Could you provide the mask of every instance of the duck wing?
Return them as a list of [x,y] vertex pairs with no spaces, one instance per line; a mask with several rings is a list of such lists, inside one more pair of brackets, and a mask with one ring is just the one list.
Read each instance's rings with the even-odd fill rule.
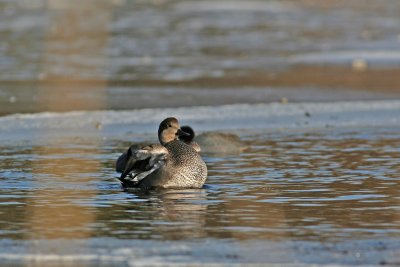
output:
[[129,147],[128,150],[119,156],[116,162],[116,172],[123,173],[125,169],[128,159],[128,154],[131,155],[131,151],[137,150],[141,148],[140,147],[138,144],[134,144]]
[[138,183],[150,174],[165,164],[165,161],[168,155],[168,150],[164,146],[160,145],[150,145],[140,148],[136,146],[131,146],[128,150],[126,154],[126,162],[125,167],[119,179],[124,185],[133,186],[137,185]]

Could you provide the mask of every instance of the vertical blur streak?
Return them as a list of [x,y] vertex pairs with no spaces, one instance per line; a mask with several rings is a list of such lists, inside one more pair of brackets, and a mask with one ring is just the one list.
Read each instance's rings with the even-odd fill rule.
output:
[[105,107],[105,101],[106,83],[104,74],[107,62],[104,51],[108,44],[109,23],[112,13],[112,6],[102,1],[89,0],[85,1],[73,0],[74,1],[48,0],[47,11],[51,14],[52,24],[43,43],[42,70],[38,77],[42,80],[39,90],[38,101],[43,108],[52,111],[81,110],[97,110]]
[[[49,12],[53,21],[46,37],[43,41],[42,66],[43,80],[38,91],[38,104],[43,109],[51,111],[63,111],[69,109],[100,109],[105,107],[105,81],[99,81],[89,86],[76,81],[71,83],[74,78],[72,73],[58,73],[58,75],[46,76],[49,72],[54,73],[52,60],[63,60],[63,70],[73,69],[77,67],[74,63],[74,58],[80,58],[89,54],[102,55],[108,40],[108,28],[111,15],[111,8],[94,1],[66,1],[48,0],[45,12]],[[85,155],[97,153],[80,148],[68,148],[68,141],[59,139],[60,140],[47,140],[48,144],[44,147],[38,147],[35,151],[39,158],[34,167],[34,173],[48,174],[46,179],[54,186],[40,187],[41,182],[38,178],[35,192],[28,213],[30,217],[31,233],[31,238],[40,239],[77,238],[86,238],[92,235],[88,226],[95,219],[93,210],[77,205],[77,200],[90,198],[97,193],[92,187],[86,186],[93,178],[82,177],[80,173],[98,173],[100,166],[98,162],[88,159]],[[93,69],[103,71],[106,63],[104,56],[99,62],[83,66],[82,73],[86,69],[90,74]],[[93,127],[93,139],[98,140],[99,131]],[[54,40],[62,40],[63,46],[54,47]],[[45,248],[33,247],[33,251],[40,251]],[[78,97],[85,94],[86,98]],[[46,176],[40,175],[41,179]]]

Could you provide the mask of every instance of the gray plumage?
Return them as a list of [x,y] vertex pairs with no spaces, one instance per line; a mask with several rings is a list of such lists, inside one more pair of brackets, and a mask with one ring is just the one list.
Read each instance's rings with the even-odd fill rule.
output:
[[201,188],[205,182],[207,177],[207,169],[206,165],[199,154],[194,148],[178,139],[179,136],[186,136],[187,134],[180,129],[178,121],[174,118],[166,118],[160,125],[158,133],[161,145],[155,144],[143,147],[131,146],[126,153],[122,154],[118,159],[116,165],[116,170],[122,172],[120,179],[121,183],[126,187],[153,188],[157,187],[164,188]]
[[128,159],[128,155],[127,155],[129,150],[132,150],[139,149],[139,146],[135,144],[128,148],[127,152],[125,152],[119,156],[119,157],[116,162],[116,172],[122,173],[123,172],[124,172]]

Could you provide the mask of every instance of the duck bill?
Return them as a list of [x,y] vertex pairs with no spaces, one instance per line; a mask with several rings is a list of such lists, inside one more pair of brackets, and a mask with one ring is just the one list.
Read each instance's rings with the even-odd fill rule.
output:
[[178,129],[177,134],[178,137],[186,137],[190,136],[190,134],[183,131],[184,130]]

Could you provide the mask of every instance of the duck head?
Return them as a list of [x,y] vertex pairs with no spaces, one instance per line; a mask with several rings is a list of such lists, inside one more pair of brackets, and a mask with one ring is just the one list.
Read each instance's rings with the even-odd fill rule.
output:
[[173,117],[170,117],[165,119],[161,122],[158,130],[158,134],[159,140],[162,145],[164,145],[172,141],[182,137],[189,136],[189,134],[183,131],[180,127],[179,123],[177,119]]
[[181,136],[180,135],[180,140],[181,140],[186,143],[188,143],[192,142],[195,136],[195,133],[193,129],[189,126],[182,126],[181,129],[182,130],[186,133],[187,133],[187,135]]

